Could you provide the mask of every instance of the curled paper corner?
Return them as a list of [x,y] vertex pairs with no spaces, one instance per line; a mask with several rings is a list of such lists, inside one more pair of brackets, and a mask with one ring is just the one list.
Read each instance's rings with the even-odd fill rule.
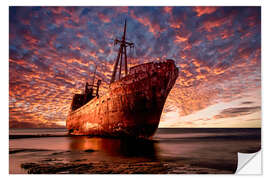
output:
[[255,153],[239,153],[238,151],[238,160],[237,169],[235,173],[236,174],[251,174],[258,175],[262,174],[261,159],[261,150]]

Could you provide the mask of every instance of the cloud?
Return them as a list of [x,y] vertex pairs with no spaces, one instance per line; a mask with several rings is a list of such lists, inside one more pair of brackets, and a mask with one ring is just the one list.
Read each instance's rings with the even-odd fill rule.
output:
[[[92,65],[96,64],[98,68],[97,78],[102,80],[101,91],[103,95],[108,88],[112,71],[118,48],[113,46],[113,39],[122,37],[124,19],[127,18],[127,40],[135,43],[135,49],[133,54],[128,50],[128,54],[133,55],[128,58],[129,67],[152,61],[160,61],[167,58],[174,59],[176,64],[179,68],[179,77],[167,100],[164,113],[179,114],[178,118],[190,115],[219,102],[228,102],[240,98],[247,98],[246,93],[255,91],[261,88],[261,50],[260,7],[10,7],[9,12],[9,103],[11,124],[17,124],[25,122],[25,126],[30,127],[30,123],[38,127],[56,124],[64,122],[70,107],[72,94],[82,90],[85,82],[91,81],[93,73]],[[169,110],[174,107],[173,112]]]
[[245,105],[248,104],[253,104],[255,102],[249,101],[245,101],[241,103]]
[[8,127],[12,129],[13,127],[14,129],[21,128],[63,128],[65,127],[57,124],[45,124],[41,123],[39,124],[35,124],[31,122],[21,121],[10,121],[9,124],[11,125]]
[[195,6],[197,7],[193,7],[193,10],[197,13],[197,17],[198,15],[199,17],[205,14],[211,14],[215,12],[218,8],[219,7],[213,7],[199,6]]
[[226,118],[235,117],[245,115],[251,114],[261,110],[261,107],[259,106],[255,106],[253,107],[243,107],[231,108],[225,109],[218,114],[219,115],[214,116],[215,119]]

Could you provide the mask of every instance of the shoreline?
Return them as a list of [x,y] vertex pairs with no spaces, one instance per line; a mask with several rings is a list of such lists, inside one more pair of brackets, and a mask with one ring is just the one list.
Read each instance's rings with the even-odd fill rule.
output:
[[[155,139],[139,139],[127,137],[117,137],[111,136],[113,137],[107,136],[98,136],[80,135],[71,135],[67,134],[61,135],[43,134],[31,135],[21,135],[17,134],[19,135],[9,135],[9,139],[17,139],[34,138],[38,138],[57,137],[77,137],[100,138],[119,139],[125,140],[129,139],[129,140],[148,141],[155,141],[159,140],[159,138]],[[234,138],[234,140],[249,139],[256,139],[261,138],[261,134],[255,134],[257,135],[252,134],[254,135],[244,135],[246,136],[240,135],[223,135],[209,136],[191,137],[179,137],[173,138],[171,137],[163,140],[193,140],[206,139],[204,140],[211,139],[230,139]]]
[[30,138],[36,138],[51,137],[69,137],[71,136],[67,134],[65,135],[58,135],[44,134],[38,134],[36,135],[9,135],[9,139],[15,139]]

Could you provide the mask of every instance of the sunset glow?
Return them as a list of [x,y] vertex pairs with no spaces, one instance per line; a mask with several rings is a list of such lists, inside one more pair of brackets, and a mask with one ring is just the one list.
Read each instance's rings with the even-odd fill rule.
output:
[[122,35],[124,19],[127,18],[127,40],[135,43],[134,51],[128,50],[129,60],[128,58],[129,67],[151,61],[161,61],[167,59],[174,59],[179,70],[179,76],[166,101],[159,127],[261,127],[261,7],[10,7],[9,12],[9,116],[10,128],[50,128],[65,127],[65,123],[71,102],[73,93],[83,90],[85,82],[91,82],[95,65],[97,65],[97,73],[96,77],[102,80],[99,94],[104,94],[109,85],[115,59],[117,55],[117,48],[113,44],[113,39]]

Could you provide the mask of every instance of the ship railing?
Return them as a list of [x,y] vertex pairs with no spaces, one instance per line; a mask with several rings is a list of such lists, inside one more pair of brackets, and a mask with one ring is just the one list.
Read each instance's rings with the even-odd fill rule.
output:
[[151,62],[139,65],[134,66],[130,68],[130,74],[134,74],[140,72],[138,71],[144,70],[149,71],[157,68],[161,68],[162,63],[163,64],[166,64],[168,62],[174,62],[173,60],[169,59],[165,60],[167,61]]

